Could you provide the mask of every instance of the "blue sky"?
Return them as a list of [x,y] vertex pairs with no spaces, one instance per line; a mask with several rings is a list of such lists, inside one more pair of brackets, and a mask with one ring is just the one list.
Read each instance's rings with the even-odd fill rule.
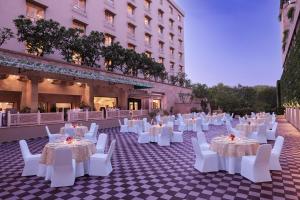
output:
[[210,86],[215,85],[221,82],[231,86],[239,84],[252,86],[255,85],[276,85],[276,80],[280,79],[282,70],[281,57],[281,35],[280,24],[278,20],[279,8],[279,0],[175,0],[185,10],[185,60],[186,72],[193,83],[204,83]]

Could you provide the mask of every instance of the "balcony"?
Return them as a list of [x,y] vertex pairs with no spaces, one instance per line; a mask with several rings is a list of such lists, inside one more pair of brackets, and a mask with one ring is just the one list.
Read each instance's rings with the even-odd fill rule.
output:
[[170,59],[174,60],[175,56],[174,58],[174,54],[171,54],[169,55]]
[[151,8],[149,7],[144,7],[144,11],[149,14],[151,14]]
[[164,54],[164,49],[163,48],[159,48],[159,52],[160,54]]
[[151,25],[147,25],[145,24],[144,26],[146,30],[147,30],[151,32],[152,30]]
[[127,13],[127,18],[132,21],[135,22],[136,18],[135,20],[135,15],[134,15]]
[[146,48],[151,49],[152,48],[151,43],[147,42],[144,43],[144,44]]
[[104,23],[104,27],[109,29],[113,31],[115,31],[115,27],[114,23],[109,22],[105,20]]
[[86,8],[84,7],[79,6],[77,3],[74,3],[72,9],[73,11],[85,17],[87,17]]
[[158,17],[158,21],[160,24],[164,24],[164,19],[162,17]]
[[105,0],[105,4],[111,7],[111,8],[115,8],[115,4],[114,0]]

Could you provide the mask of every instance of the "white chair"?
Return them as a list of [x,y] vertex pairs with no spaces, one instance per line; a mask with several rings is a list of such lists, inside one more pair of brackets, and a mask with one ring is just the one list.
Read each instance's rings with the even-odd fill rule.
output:
[[201,118],[197,118],[193,128],[194,133],[195,132],[202,131],[202,119]]
[[163,146],[170,146],[170,134],[169,130],[170,131],[168,127],[166,126],[162,128],[162,133],[158,135],[158,145]]
[[100,134],[99,134],[96,146],[96,152],[99,153],[104,153],[106,145],[107,139],[107,134],[102,133]]
[[115,149],[116,141],[117,140],[113,140],[111,143],[107,154],[96,153],[90,157],[90,164],[89,175],[92,176],[107,176],[111,173],[113,169],[111,163],[111,161],[112,155]]
[[124,125],[126,124],[122,125],[122,124],[119,118],[120,132],[123,133],[128,133],[128,125]]
[[202,121],[202,130],[204,131],[208,131],[209,129],[209,120],[207,120],[203,118]]
[[275,140],[275,137],[278,124],[276,121],[273,125],[272,129],[268,130],[267,131],[267,140]]
[[192,143],[194,151],[196,155],[196,159],[195,161],[194,168],[200,171],[201,172],[215,172],[219,170],[218,161],[218,157],[216,153],[212,151],[208,150],[202,150],[200,147],[198,142],[196,138],[192,138]]
[[46,131],[48,136],[49,142],[52,142],[56,139],[62,135],[60,134],[52,134],[49,129],[48,126],[45,126]]
[[205,150],[209,150],[210,145],[209,144],[207,141],[207,140],[203,132],[202,131],[198,131],[200,132],[197,132],[197,140],[201,149]]
[[51,183],[51,187],[61,187],[74,185],[75,179],[75,160],[72,159],[72,153],[71,149],[67,148],[59,148],[54,151],[54,161],[50,175]]
[[179,123],[178,130],[181,131],[186,131],[188,127],[187,126],[184,121],[182,117],[179,118]]
[[269,163],[271,152],[271,148],[272,148],[270,144],[266,144],[262,145],[258,148],[256,156],[244,156],[242,157],[241,168],[241,175],[255,183],[272,181],[269,168]]
[[96,143],[97,143],[97,135],[99,127],[99,125],[96,125],[92,127],[92,130],[91,130],[84,135],[84,138],[91,141],[91,142]]
[[160,115],[158,115],[154,118],[156,118],[156,122],[158,125],[161,121],[161,119]]
[[22,172],[22,176],[30,176],[37,175],[39,162],[41,154],[37,154],[33,155],[30,151],[28,147],[27,142],[24,140],[20,140],[19,143],[22,155],[24,162],[24,167]]
[[280,163],[280,161],[279,160],[283,145],[284,141],[284,138],[282,136],[278,136],[275,141],[273,148],[271,152],[270,163],[269,161],[270,169],[271,170],[277,170],[281,171],[282,169]]
[[183,142],[183,132],[179,131],[173,131],[173,133],[171,137],[171,142]]
[[148,121],[147,123],[147,118],[143,118],[143,131],[145,132],[149,132],[149,130],[151,126],[151,125]]
[[258,128],[258,131],[256,132],[251,133],[249,136],[250,138],[255,139],[260,143],[262,144],[263,143],[267,143],[266,130],[266,126],[264,123],[262,126],[261,124]]
[[141,144],[145,143],[149,143],[150,141],[150,133],[148,132],[141,131],[143,130],[140,128],[138,130],[138,143],[142,143]]

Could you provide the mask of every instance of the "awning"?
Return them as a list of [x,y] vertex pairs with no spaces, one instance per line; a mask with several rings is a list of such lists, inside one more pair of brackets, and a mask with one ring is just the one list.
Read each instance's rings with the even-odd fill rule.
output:
[[59,63],[51,64],[36,61],[32,58],[27,59],[23,56],[22,58],[18,58],[4,54],[0,50],[0,66],[9,67],[19,69],[29,70],[50,73],[57,74],[74,77],[82,79],[97,80],[115,83],[132,85],[136,88],[143,89],[147,88],[151,88],[153,87],[151,83],[147,82],[140,81],[137,79],[120,75],[110,75],[109,73],[101,74],[103,72],[90,69],[84,70],[80,69],[73,66],[69,68]]

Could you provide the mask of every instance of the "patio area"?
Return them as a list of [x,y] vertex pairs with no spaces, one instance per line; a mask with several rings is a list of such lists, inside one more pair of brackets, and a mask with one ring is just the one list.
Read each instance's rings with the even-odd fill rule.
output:
[[[168,147],[162,147],[152,143],[148,144],[137,144],[137,134],[133,133],[128,134],[120,133],[118,128],[103,129],[98,132],[108,133],[108,144],[115,138],[117,142],[116,148],[112,159],[113,171],[108,177],[91,177],[87,176],[76,178],[75,185],[71,187],[51,188],[50,181],[45,181],[43,178],[35,176],[27,177],[22,177],[23,161],[18,142],[1,143],[0,148],[2,154],[0,158],[0,199],[34,199],[38,198],[47,199],[95,199],[99,198],[104,199],[297,199],[300,195],[300,178],[299,174],[300,164],[300,157],[298,149],[300,148],[300,133],[282,117],[278,117],[278,123],[277,135],[283,135],[285,140],[280,160],[283,171],[272,172],[272,182],[255,184],[239,175],[231,175],[224,171],[208,173],[202,173],[193,168],[195,156],[191,143],[191,137],[197,137],[194,132],[184,131],[184,143],[176,143]],[[49,140],[46,138],[28,140],[29,147],[32,153],[41,153],[44,146]],[[222,126],[210,126],[210,130],[205,134],[209,142],[213,137],[227,133],[223,124]],[[237,121],[232,122],[235,125]]]

